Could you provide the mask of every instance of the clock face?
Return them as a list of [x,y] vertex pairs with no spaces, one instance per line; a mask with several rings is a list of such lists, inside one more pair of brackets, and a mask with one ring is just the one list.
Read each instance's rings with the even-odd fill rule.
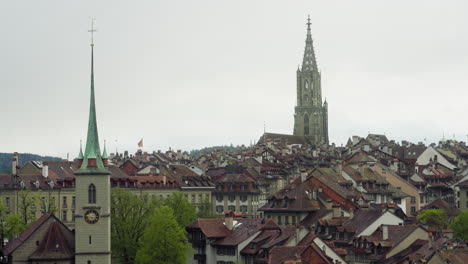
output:
[[88,210],[85,214],[84,218],[87,223],[92,224],[96,223],[99,219],[99,213],[95,210]]

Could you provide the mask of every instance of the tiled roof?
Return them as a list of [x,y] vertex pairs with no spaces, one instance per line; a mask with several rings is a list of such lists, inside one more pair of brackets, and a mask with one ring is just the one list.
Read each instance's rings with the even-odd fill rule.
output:
[[308,246],[274,246],[269,252],[269,258],[268,263],[271,264],[281,264],[285,261],[290,260],[297,260],[301,259],[301,255],[307,247]]
[[71,233],[64,225],[59,222],[52,222],[45,236],[42,240],[38,249],[30,256],[30,260],[74,260],[74,240],[68,242],[61,228],[65,228],[67,232]]
[[230,235],[231,233],[225,225],[224,223],[224,219],[223,218],[213,219],[201,219],[201,218],[196,220],[186,228],[189,229],[200,229],[206,237],[211,238],[220,238],[225,237]]
[[220,245],[227,246],[234,246],[244,241],[258,232],[262,229],[265,223],[265,219],[257,218],[242,218],[238,219],[234,219],[238,221],[234,226],[232,230],[230,235],[218,240],[211,245],[222,246]]

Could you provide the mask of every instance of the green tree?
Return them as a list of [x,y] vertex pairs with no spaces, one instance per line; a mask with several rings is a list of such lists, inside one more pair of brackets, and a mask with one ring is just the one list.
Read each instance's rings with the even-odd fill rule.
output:
[[464,240],[468,240],[468,211],[462,211],[454,220],[450,226],[450,227],[453,231],[455,237]]
[[198,218],[214,218],[215,216],[213,213],[213,205],[209,199],[205,199],[199,207],[198,214]]
[[34,200],[38,201],[42,211],[43,212],[51,214],[55,214],[57,210],[56,201],[56,196],[53,195],[56,193],[51,190],[53,189],[49,189],[44,192],[41,190],[37,191],[37,195],[36,193],[37,198]]
[[140,248],[137,253],[136,262],[138,264],[186,264],[186,250],[189,246],[185,233],[185,230],[179,225],[174,216],[174,212],[169,206],[161,206],[151,215],[142,240],[140,244]]
[[448,222],[448,218],[447,213],[445,210],[441,209],[427,209],[429,210],[425,210],[418,214],[417,218],[418,222],[431,228],[435,228],[436,229],[441,230],[447,227]]
[[3,247],[5,239],[10,240],[19,234],[24,231],[25,227],[21,220],[21,216],[17,214],[10,214],[8,209],[0,199],[0,247]]
[[184,228],[188,225],[192,223],[197,217],[196,209],[185,199],[182,193],[179,192],[172,195],[164,200],[163,205],[170,207],[173,210],[176,220],[180,227]]
[[36,200],[34,196],[31,192],[30,190],[22,190],[18,192],[18,205],[19,213],[22,217],[22,221],[24,225],[27,225],[35,220],[35,213],[32,209],[36,206],[35,203]]
[[150,216],[152,212],[156,209],[158,205],[156,199],[150,199],[148,195],[142,194],[137,196],[124,189],[115,188],[111,192],[111,213],[112,217],[111,226],[111,242],[113,254],[119,257],[122,263],[127,264],[135,263],[135,259],[139,243],[142,238]]

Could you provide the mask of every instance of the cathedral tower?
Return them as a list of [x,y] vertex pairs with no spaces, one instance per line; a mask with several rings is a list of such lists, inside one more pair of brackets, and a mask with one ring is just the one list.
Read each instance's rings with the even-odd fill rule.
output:
[[76,185],[75,237],[75,244],[76,248],[75,259],[75,264],[111,264],[111,252],[110,199],[110,173],[108,169],[108,162],[105,147],[103,156],[100,151],[97,125],[95,101],[94,88],[94,70],[93,53],[94,45],[92,41],[91,48],[91,86],[89,120],[86,145],[84,155],[80,149],[80,154],[78,158],[79,169],[75,171]]
[[315,56],[310,26],[310,18],[309,16],[307,26],[307,33],[306,42],[303,59],[301,67],[297,69],[297,101],[295,109],[294,135],[307,137],[311,143],[316,145],[323,144],[328,144],[328,105],[326,101],[322,103],[321,84],[321,73],[319,72]]

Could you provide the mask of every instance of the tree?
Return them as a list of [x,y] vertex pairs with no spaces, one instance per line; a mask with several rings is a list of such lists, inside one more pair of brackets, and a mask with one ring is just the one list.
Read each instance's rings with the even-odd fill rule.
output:
[[454,237],[464,240],[468,240],[468,211],[462,211],[454,220],[450,226],[454,233]]
[[184,228],[188,225],[192,223],[197,218],[196,209],[185,199],[183,194],[179,192],[180,193],[175,193],[169,197],[164,200],[163,205],[170,207],[174,211],[174,216],[180,227]]
[[113,253],[120,258],[121,262],[125,264],[135,263],[135,259],[139,243],[142,238],[150,216],[153,211],[158,207],[157,201],[153,199],[149,199],[149,196],[142,194],[137,196],[124,189],[115,188],[117,189],[112,189],[111,196],[111,213],[112,217],[111,226],[111,242]]
[[19,234],[24,231],[25,227],[21,220],[21,216],[17,214],[10,214],[8,208],[4,204],[2,200],[0,200],[0,247],[3,247],[5,239],[9,240],[13,238]]
[[205,199],[200,206],[198,212],[198,218],[214,218],[215,216],[213,213],[213,205],[209,199]]
[[31,209],[36,206],[35,203],[35,199],[34,195],[32,195],[30,190],[22,190],[18,192],[18,203],[19,213],[22,217],[22,221],[24,225],[27,225],[35,220],[35,212]]
[[40,205],[42,212],[51,214],[55,214],[57,210],[56,202],[56,198],[52,189],[48,189],[45,194],[41,190],[37,191],[37,199],[36,199]]
[[447,227],[448,222],[448,218],[447,213],[445,210],[441,209],[427,209],[429,210],[425,210],[418,214],[417,219],[419,222],[431,228],[434,228],[438,230],[441,230]]
[[161,206],[151,215],[142,240],[140,244],[140,248],[137,253],[136,262],[138,264],[182,264],[186,263],[186,256],[185,252],[189,245],[186,237],[184,228],[179,225],[174,215],[174,211],[169,206]]

